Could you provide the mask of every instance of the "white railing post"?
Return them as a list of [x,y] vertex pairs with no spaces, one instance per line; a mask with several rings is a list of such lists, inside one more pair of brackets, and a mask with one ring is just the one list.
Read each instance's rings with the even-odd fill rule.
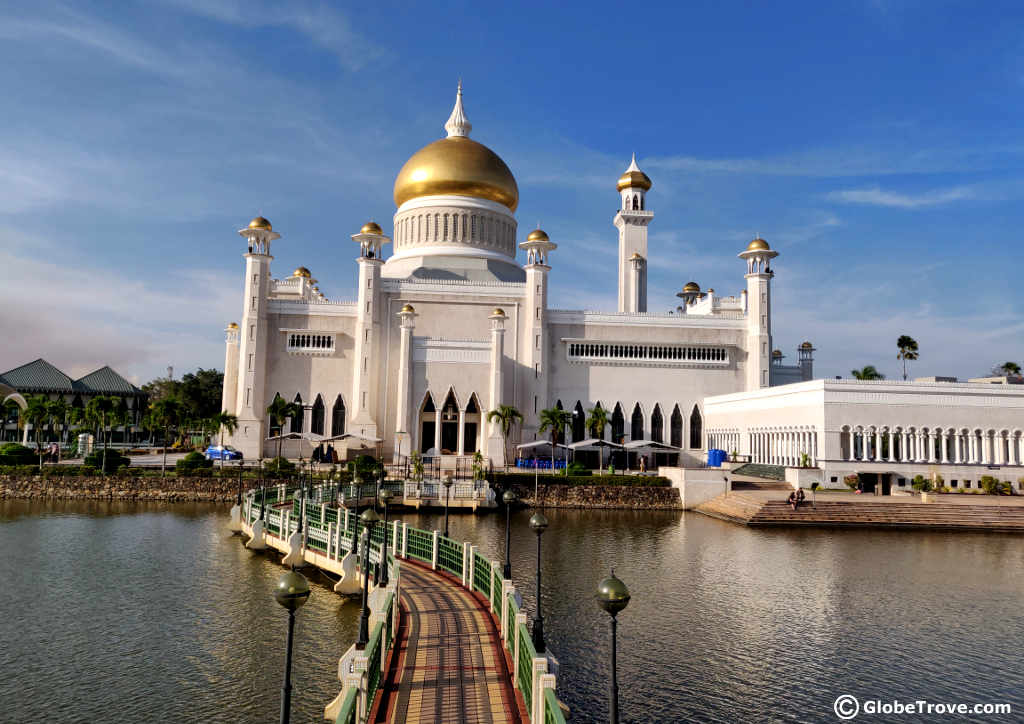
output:
[[431,564],[432,570],[437,570],[438,564],[439,543],[440,533],[438,530],[434,530],[432,537],[432,551]]
[[350,523],[350,512],[348,508],[344,508],[344,526],[343,531],[347,531],[349,527]]
[[403,559],[407,558],[408,538],[408,525],[403,521],[401,525],[402,532],[401,537],[401,556]]
[[519,675],[520,645],[519,626],[521,625],[525,627],[527,623],[527,619],[526,614],[522,613],[516,614],[514,625],[512,627],[512,632],[514,636],[513,657],[513,684],[516,689],[519,689]]
[[463,576],[462,585],[469,590],[473,591],[475,553],[478,546],[473,545],[467,541],[463,545]]
[[544,673],[539,677],[540,699],[540,705],[539,718],[535,721],[545,721],[546,695],[546,689],[556,690],[556,676],[549,673]]
[[286,541],[290,533],[290,522],[291,510],[283,509],[280,516],[279,527],[279,536]]
[[501,570],[502,566],[500,562],[496,560],[491,560],[491,567],[489,579],[489,595],[490,607],[493,614],[495,612],[494,593],[494,585],[495,573]]
[[510,579],[502,579],[501,611],[499,617],[501,634],[507,650],[509,641],[508,633],[510,625],[508,618],[508,598],[513,595],[514,586]]
[[541,677],[547,673],[548,662],[545,657],[541,656],[533,658],[532,663],[533,668],[532,675],[532,690],[533,700],[531,703],[531,721],[536,722],[544,722],[544,693],[541,683]]
[[326,504],[320,503],[320,514],[319,518],[321,526],[325,525],[324,521],[326,520],[326,508],[327,508]]

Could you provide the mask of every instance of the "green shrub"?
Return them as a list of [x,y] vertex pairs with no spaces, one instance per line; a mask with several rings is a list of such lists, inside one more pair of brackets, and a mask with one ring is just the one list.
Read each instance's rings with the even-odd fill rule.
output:
[[264,472],[272,476],[287,476],[295,473],[296,467],[294,464],[284,457],[270,459],[264,466]]
[[17,443],[11,442],[0,445],[0,465],[10,466],[15,465],[30,465],[34,463],[38,464],[39,459],[38,454],[29,448]]
[[924,493],[931,492],[934,488],[933,484],[931,480],[921,475],[916,475],[912,482],[912,486],[914,490]]
[[577,477],[590,476],[592,472],[583,463],[575,461],[567,466],[564,471],[564,475]]
[[206,458],[203,454],[196,452],[190,452],[175,463],[175,469],[177,473],[185,475],[196,473],[198,471],[211,469],[213,466],[213,461]]
[[843,481],[848,487],[851,490],[855,490],[858,488],[859,480],[859,476],[855,474],[844,476]]
[[[130,465],[130,458],[113,449],[108,448],[106,452],[106,463],[104,471],[109,473],[115,471],[122,466],[126,467]],[[101,448],[95,450],[84,459],[83,464],[89,466],[99,469],[103,468],[104,452]]]
[[980,480],[980,485],[986,494],[993,495],[1003,495],[1005,488],[1009,487],[1008,484],[992,476],[983,476]]

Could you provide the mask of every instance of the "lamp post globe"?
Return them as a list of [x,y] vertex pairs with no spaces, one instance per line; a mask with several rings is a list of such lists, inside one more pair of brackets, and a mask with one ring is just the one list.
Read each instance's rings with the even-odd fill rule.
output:
[[381,555],[380,576],[380,583],[386,586],[389,581],[387,564],[388,544],[389,535],[388,524],[388,506],[393,496],[391,492],[385,488],[380,491],[379,499],[384,509],[383,523],[384,529],[384,538]]
[[449,535],[449,505],[450,489],[453,484],[453,480],[451,475],[446,475],[443,480],[442,483],[445,489],[445,518],[444,535],[447,539]]
[[505,558],[503,570],[503,579],[511,580],[510,549],[510,514],[511,506],[518,500],[518,496],[511,489],[505,491],[502,498],[506,508],[505,548]]
[[279,580],[274,592],[275,599],[282,606],[287,609],[289,613],[284,680],[282,692],[280,720],[281,724],[287,724],[290,720],[291,674],[292,645],[295,617],[295,612],[309,599],[310,591],[307,579],[300,573],[290,569]]
[[549,523],[547,518],[539,511],[532,515],[529,521],[530,528],[534,531],[537,537],[536,587],[536,615],[533,622],[532,639],[537,654],[545,653],[546,649],[543,628],[541,572],[541,538]]
[[610,615],[611,631],[611,678],[609,691],[610,703],[610,716],[609,721],[613,724],[618,724],[619,718],[618,703],[617,658],[617,614],[626,608],[630,600],[630,594],[626,584],[616,577],[613,572],[599,583],[595,598],[599,606]]

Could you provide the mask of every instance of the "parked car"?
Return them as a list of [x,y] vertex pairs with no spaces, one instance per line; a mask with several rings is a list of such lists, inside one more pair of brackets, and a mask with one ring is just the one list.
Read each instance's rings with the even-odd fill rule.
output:
[[211,460],[222,460],[230,461],[243,459],[243,454],[236,449],[230,446],[211,445],[206,449],[205,454],[206,459]]

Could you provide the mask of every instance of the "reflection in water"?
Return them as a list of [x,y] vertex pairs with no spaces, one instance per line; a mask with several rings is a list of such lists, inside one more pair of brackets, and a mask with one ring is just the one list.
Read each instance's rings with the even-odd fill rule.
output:
[[[574,722],[607,720],[608,619],[592,599],[597,583],[612,566],[632,590],[632,604],[619,616],[621,707],[624,720],[666,722],[829,721],[835,696],[998,702],[1007,701],[1024,711],[1019,633],[1024,627],[1024,538],[973,534],[845,531],[756,531],[688,513],[548,510],[551,525],[543,539],[545,633],[549,647],[562,661],[558,695],[572,707]],[[272,587],[282,570],[274,557],[248,552],[225,531],[226,507],[205,504],[61,503],[0,502],[0,566],[8,615],[0,622],[0,698],[11,721],[33,721],[56,715],[80,721],[197,721],[266,722],[277,718],[287,614],[272,599]],[[305,569],[314,584],[311,599],[297,616],[294,721],[319,721],[324,704],[337,694],[336,659],[356,636],[358,604],[335,596],[312,569]],[[495,560],[503,557],[504,515],[451,514],[452,536],[475,542]],[[513,571],[532,617],[535,538],[527,525],[529,510],[513,515]],[[420,528],[443,527],[443,516],[408,514],[404,519]]]

